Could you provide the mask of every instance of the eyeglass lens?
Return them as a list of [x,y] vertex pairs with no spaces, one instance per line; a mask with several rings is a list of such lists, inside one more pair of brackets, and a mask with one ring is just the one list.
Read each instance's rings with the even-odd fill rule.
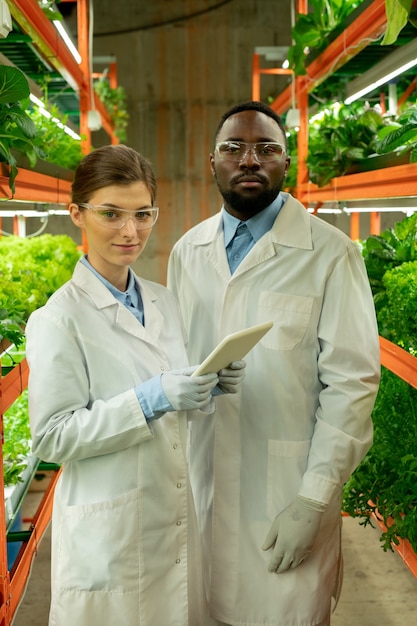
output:
[[152,227],[155,223],[158,217],[158,208],[154,207],[146,210],[140,210],[135,212],[127,211],[122,209],[114,208],[83,205],[91,211],[98,221],[109,228],[120,229],[124,227],[129,219],[132,219],[137,230],[143,230]]
[[216,148],[218,153],[221,158],[226,160],[241,161],[245,159],[249,151],[252,151],[252,153],[259,162],[264,162],[279,161],[282,157],[285,151],[284,147],[280,144],[276,142],[260,142],[255,144],[235,141],[227,141],[217,144]]

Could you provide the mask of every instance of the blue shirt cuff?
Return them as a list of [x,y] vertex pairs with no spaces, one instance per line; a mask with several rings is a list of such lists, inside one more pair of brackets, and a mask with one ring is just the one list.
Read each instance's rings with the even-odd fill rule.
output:
[[160,417],[166,412],[174,410],[167,398],[161,384],[161,375],[158,375],[150,379],[139,385],[135,386],[135,392],[144,414],[147,421],[151,421]]

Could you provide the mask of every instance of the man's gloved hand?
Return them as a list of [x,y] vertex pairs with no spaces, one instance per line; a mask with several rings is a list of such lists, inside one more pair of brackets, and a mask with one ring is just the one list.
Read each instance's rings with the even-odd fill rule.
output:
[[293,502],[276,517],[262,547],[263,550],[274,549],[267,570],[271,572],[282,573],[301,564],[309,555],[318,532],[322,514],[327,505],[298,495]]
[[211,397],[211,392],[218,382],[218,378],[217,374],[213,373],[192,377],[191,375],[195,370],[197,366],[193,366],[182,370],[175,370],[162,374],[161,379],[161,385],[166,396],[173,409],[178,410],[183,410],[200,409],[207,405]]
[[218,383],[213,392],[213,395],[228,394],[233,394],[237,393],[242,382],[246,374],[245,370],[246,366],[246,362],[243,360],[239,360],[231,363],[228,367],[223,369],[218,372]]

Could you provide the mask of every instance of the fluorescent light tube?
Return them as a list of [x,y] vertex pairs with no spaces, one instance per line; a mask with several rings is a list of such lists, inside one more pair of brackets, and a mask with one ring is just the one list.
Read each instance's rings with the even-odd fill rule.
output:
[[399,47],[385,58],[370,69],[347,84],[346,89],[346,93],[345,104],[350,104],[362,96],[374,90],[381,85],[389,82],[417,64],[417,38],[407,44]]
[[79,65],[81,62],[81,56],[72,41],[70,37],[63,26],[61,22],[54,20],[53,23],[55,27],[58,31],[72,55]]

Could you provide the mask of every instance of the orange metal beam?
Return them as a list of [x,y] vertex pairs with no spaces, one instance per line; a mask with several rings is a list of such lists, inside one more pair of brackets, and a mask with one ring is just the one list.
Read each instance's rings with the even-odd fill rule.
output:
[[43,535],[51,519],[53,502],[53,496],[56,483],[60,475],[61,470],[58,470],[52,478],[45,492],[34,518],[32,522],[32,533],[28,542],[23,546],[17,558],[17,563],[16,568],[12,570],[9,588],[10,593],[9,604],[9,619],[12,620],[20,602],[20,600],[24,592],[31,568],[32,561],[36,554]]
[[370,214],[370,226],[369,231],[370,235],[379,235],[381,230],[381,216],[380,212],[374,211],[373,210]]
[[417,358],[395,344],[382,337],[379,337],[381,364],[402,379],[415,388],[417,388]]
[[334,178],[328,186],[320,187],[310,182],[304,185],[299,192],[299,198],[304,204],[307,202],[311,203],[319,201],[325,202],[330,201],[372,199],[414,196],[416,192],[417,162],[373,171],[342,176]]
[[8,166],[2,163],[0,165],[0,197],[10,199],[34,202],[66,204],[70,201],[71,185],[69,181],[38,173],[31,170],[19,169],[15,182],[16,190],[14,196],[12,197],[9,184]]
[[[26,358],[19,363],[5,376],[1,379],[0,396],[0,415],[3,415],[13,403],[20,394],[26,389],[28,382],[28,374],[29,370]],[[1,362],[0,364],[0,374],[1,372]]]
[[356,241],[360,239],[360,213],[358,212],[352,212],[350,216],[350,238],[354,241]]
[[417,82],[417,75],[411,82],[400,98],[398,100],[398,106],[400,107],[404,103],[413,92],[416,88]]
[[[296,77],[299,91],[304,90],[309,93],[332,72],[339,68],[352,58],[368,44],[370,39],[377,39],[382,35],[386,27],[385,0],[375,0],[372,4],[364,10],[360,19],[356,20],[349,26],[313,61],[307,67],[307,75]],[[278,96],[270,106],[279,114],[284,113],[291,105],[292,100],[291,85]]]
[[84,154],[90,153],[91,145],[91,133],[88,122],[88,112],[93,108],[92,85],[92,79],[90,75],[90,57],[89,34],[89,21],[88,0],[79,0],[77,3],[77,21],[78,47],[81,58],[81,70],[85,78],[85,90],[80,95],[80,133],[82,137],[82,150]]

